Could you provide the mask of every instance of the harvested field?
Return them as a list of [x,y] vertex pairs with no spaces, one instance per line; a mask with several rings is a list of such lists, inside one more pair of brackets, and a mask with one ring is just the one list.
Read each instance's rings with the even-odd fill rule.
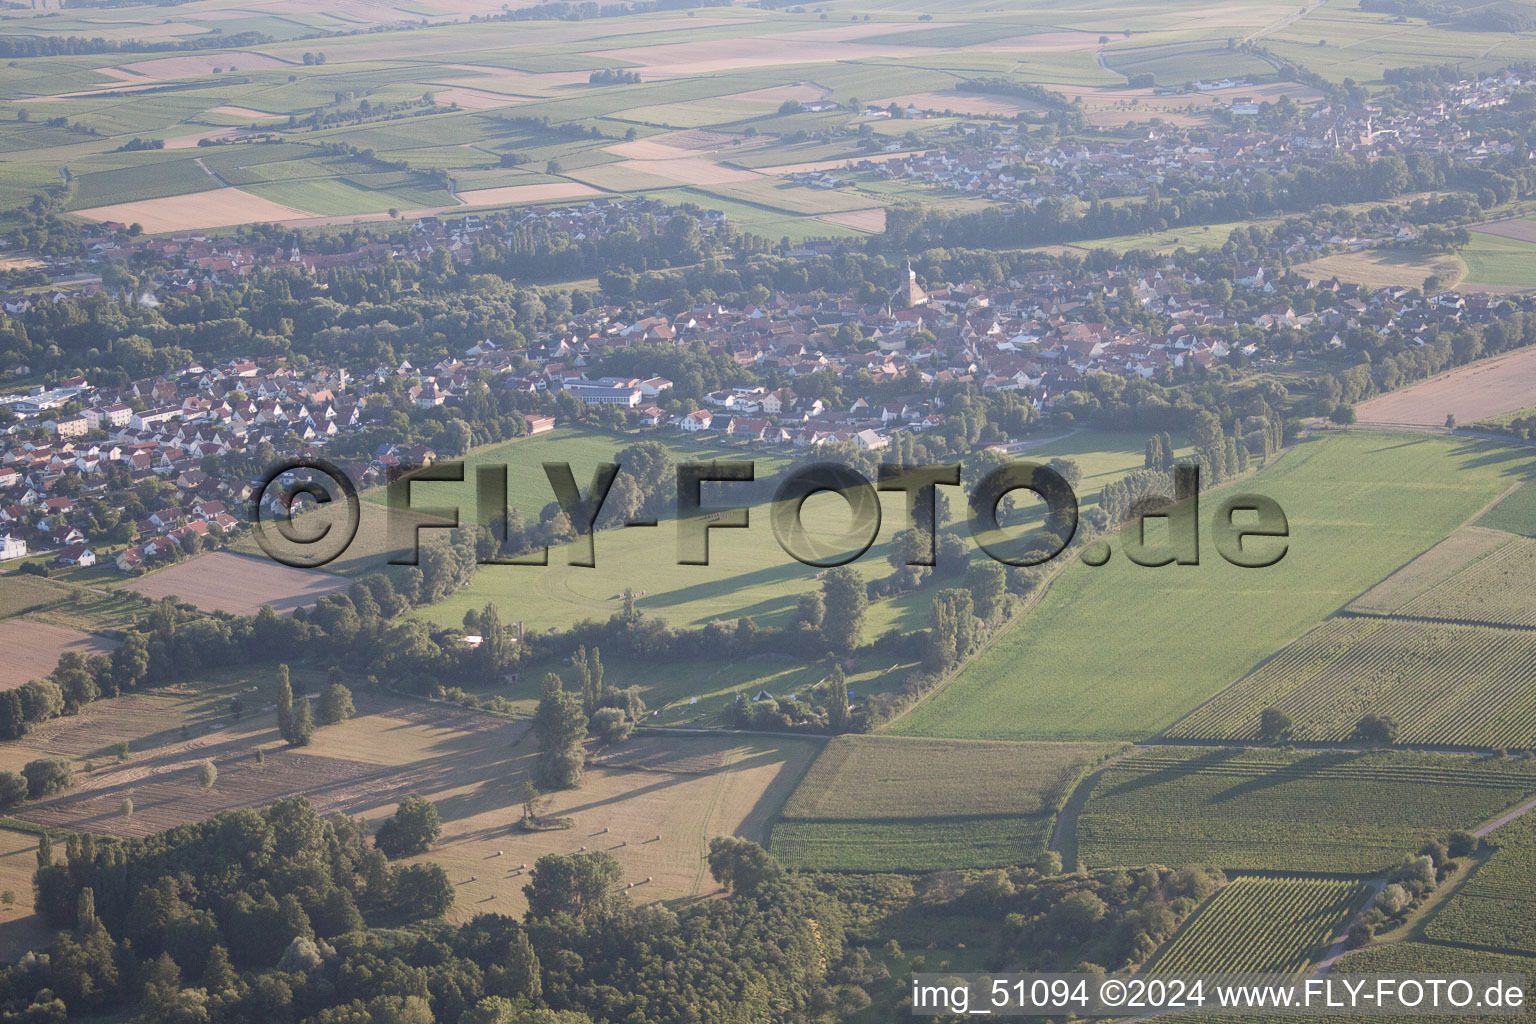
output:
[[1453,287],[1465,274],[1465,265],[1454,255],[1424,253],[1411,250],[1372,250],[1332,254],[1295,267],[1299,274],[1320,279],[1338,278],[1342,282],[1359,284],[1374,288],[1395,286],[1420,287],[1430,275],[1439,276],[1443,288]]
[[[239,807],[264,805],[290,796],[307,795],[323,813],[338,809],[338,794],[379,792],[377,766],[278,747],[266,752],[263,763],[256,763],[254,748],[221,756],[222,744],[203,749],[177,750],[92,774],[77,791],[21,808],[16,814],[25,820],[62,829],[125,837],[146,836]],[[196,776],[203,759],[212,759],[219,770],[218,782],[211,791],[202,791]],[[121,813],[123,799],[132,798],[134,810],[130,818]]]
[[226,127],[190,134],[171,137],[164,140],[165,144],[164,148],[168,150],[195,149],[202,140],[218,140],[231,138],[241,134],[241,129]]
[[77,651],[87,655],[107,654],[116,646],[115,642],[83,632],[25,619],[13,619],[5,622],[0,630],[4,637],[7,655],[0,669],[0,690],[16,689],[32,679],[48,675],[56,667],[59,657],[67,651]]
[[671,159],[647,159],[627,160],[611,166],[618,168],[664,178],[679,184],[710,185],[752,180],[761,177],[758,172],[727,167],[708,159],[700,157],[686,157]]
[[120,70],[158,80],[194,77],[212,74],[215,68],[231,71],[256,70],[288,66],[288,62],[261,53],[237,51],[159,58],[119,65]]
[[150,234],[218,227],[257,222],[284,222],[315,217],[312,213],[270,201],[236,188],[220,188],[187,195],[136,201],[74,211],[73,216],[91,221],[114,221],[126,224],[138,223]]
[[1376,614],[1390,614],[1407,602],[1454,575],[1467,565],[1510,541],[1509,535],[1499,530],[1470,526],[1458,530],[1350,603],[1347,607],[1353,611]]
[[1359,422],[1424,426],[1441,426],[1449,413],[1459,422],[1469,423],[1536,404],[1536,348],[1526,348],[1475,362],[1396,391],[1376,397],[1355,407]]
[[[487,771],[465,772],[463,784],[426,794],[436,802],[445,827],[442,842],[423,858],[444,865],[457,889],[456,905],[449,918],[461,921],[483,911],[520,915],[525,907],[526,866],[543,854],[604,850],[620,861],[631,898],[638,902],[703,895],[717,890],[704,862],[710,837],[733,834],[763,841],[771,818],[820,746],[812,739],[730,736],[722,752],[715,738],[669,735],[662,742],[675,744],[684,772],[591,767],[580,789],[554,793],[539,813],[546,818],[571,818],[573,828],[525,832],[517,826],[522,813],[509,797],[518,774],[536,757],[532,741],[520,745],[506,762]],[[374,821],[393,811],[392,802],[382,801],[364,816]],[[724,766],[700,772],[701,761],[724,757]],[[707,745],[702,756],[688,752],[699,741]]]
[[33,875],[37,867],[36,854],[38,838],[30,834],[0,829],[0,891],[15,894],[15,904],[0,903],[0,959],[13,963],[29,950],[46,948],[52,941],[54,934],[33,911],[30,897]]
[[1034,112],[1045,109],[1039,105],[1020,98],[970,92],[949,91],[917,93],[882,98],[872,101],[871,106],[884,107],[892,103],[924,111],[952,111],[962,115],[1010,117],[1023,112]]
[[886,226],[886,211],[883,207],[872,209],[820,215],[817,219],[830,223],[852,228],[874,234],[883,233]]
[[539,184],[505,186],[465,191],[457,194],[465,206],[484,206],[529,203],[578,198],[602,194],[597,190],[578,182],[554,182]]
[[1469,231],[1509,238],[1527,242],[1536,242],[1536,220],[1528,218],[1514,218],[1486,223],[1469,227]]
[[646,734],[632,739],[616,747],[598,753],[591,758],[593,763],[605,767],[693,774],[704,773],[726,767],[729,762],[729,753],[736,745],[734,738],[728,736],[691,738],[685,745],[678,745],[675,737],[663,734]]
[[320,597],[346,588],[351,581],[327,572],[289,567],[273,561],[223,552],[211,552],[153,573],[127,585],[127,589],[154,599],[173,596],[204,611],[222,611],[234,614],[254,614],[264,605],[271,605],[278,614],[290,614],[295,608],[311,605]]

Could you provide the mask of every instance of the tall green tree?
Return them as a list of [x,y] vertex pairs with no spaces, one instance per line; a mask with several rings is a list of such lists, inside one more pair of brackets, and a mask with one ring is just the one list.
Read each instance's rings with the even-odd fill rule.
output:
[[848,690],[845,676],[840,664],[834,664],[829,679],[829,693],[827,701],[827,718],[829,731],[835,734],[846,732],[849,725],[849,705]]
[[541,698],[535,713],[533,727],[540,749],[536,773],[540,787],[546,790],[574,788],[580,784],[584,771],[584,758],[582,744],[587,732],[589,721],[578,698],[564,691],[560,676],[550,672],[544,679]]
[[841,654],[854,652],[860,644],[863,623],[868,603],[866,586],[861,576],[850,567],[842,566],[829,570],[822,583],[824,610],[821,626],[821,638],[829,650]]
[[276,712],[279,735],[287,742],[293,743],[293,693],[291,685],[289,668],[287,664],[279,664],[276,673]]

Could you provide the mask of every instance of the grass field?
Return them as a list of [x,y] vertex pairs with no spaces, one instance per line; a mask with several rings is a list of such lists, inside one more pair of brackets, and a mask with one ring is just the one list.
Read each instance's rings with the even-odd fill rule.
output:
[[[1303,442],[1237,489],[1273,497],[1287,513],[1292,542],[1282,562],[1262,570],[1236,568],[1214,554],[1210,530],[1202,523],[1202,564],[1146,569],[1117,557],[1101,569],[1075,563],[1065,568],[1040,604],[926,702],[895,723],[892,732],[911,735],[1047,740],[1139,740],[1167,726],[1366,589],[1446,536],[1528,471],[1532,459],[1525,451],[1488,442],[1350,431]],[[1201,497],[1202,515],[1209,516],[1223,498],[1220,491]]]
[[1231,881],[1201,908],[1147,967],[1149,973],[1176,974],[1258,972],[1291,973],[1320,958],[1334,934],[1342,930],[1364,889],[1358,882],[1329,878],[1241,876]]
[[1536,482],[1527,482],[1516,489],[1487,511],[1478,521],[1479,526],[1527,537],[1536,537]]
[[1493,832],[1487,840],[1497,849],[1466,883],[1459,888],[1425,925],[1426,937],[1536,957],[1536,819],[1528,815]]
[[1157,748],[1113,764],[1102,773],[1078,820],[1077,850],[1086,866],[1204,863],[1227,869],[1369,874],[1389,866],[1427,840],[1483,822],[1536,791],[1536,762],[1415,753],[1308,753],[1245,749]]
[[1052,824],[1052,814],[1079,773],[1113,749],[1094,744],[1050,744],[958,743],[871,736],[842,736],[829,742],[784,808],[773,829],[772,848],[788,865],[818,869],[882,871],[988,867],[1026,862],[1043,849]]
[[33,575],[12,572],[0,576],[0,618],[6,618],[54,605],[67,600],[72,592],[70,588]]
[[1330,620],[1312,631],[1167,731],[1169,738],[1256,741],[1259,737],[1259,713],[1274,706],[1289,715],[1294,725],[1290,738],[1300,742],[1347,741],[1356,722],[1365,714],[1389,715],[1401,725],[1397,742],[1433,746],[1468,746],[1492,749],[1536,747],[1536,632],[1397,619],[1348,617]]
[[1469,285],[1482,285],[1513,289],[1536,288],[1536,244],[1518,239],[1504,237],[1483,232],[1474,232],[1468,245],[1458,251],[1467,268],[1465,282]]

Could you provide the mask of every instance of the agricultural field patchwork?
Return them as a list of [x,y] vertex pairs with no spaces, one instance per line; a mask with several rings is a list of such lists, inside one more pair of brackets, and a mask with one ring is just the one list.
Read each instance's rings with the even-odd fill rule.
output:
[[[1293,542],[1278,564],[1261,570],[1235,568],[1216,555],[1206,525],[1201,530],[1201,565],[1142,568],[1117,555],[1105,567],[1065,566],[1035,609],[962,669],[953,682],[891,726],[897,734],[1017,740],[1137,740],[1162,730],[1371,586],[1440,541],[1524,475],[1526,459],[1487,457],[1510,450],[1492,443],[1459,438],[1407,437],[1351,431],[1304,441],[1234,490],[1271,496],[1285,509]],[[1207,518],[1224,497],[1221,489],[1201,497],[1201,514]]]
[[1174,940],[1161,950],[1147,969],[1152,973],[1178,974],[1262,972],[1291,973],[1320,958],[1332,938],[1344,928],[1365,890],[1359,882],[1333,878],[1239,876],[1223,888],[1185,924]]
[[1111,765],[1102,772],[1077,821],[1079,859],[1089,867],[1159,863],[1168,865],[1205,864],[1225,869],[1367,874],[1385,869],[1430,839],[1479,824],[1536,792],[1536,762],[1516,759],[1395,752],[1295,752],[1233,748],[1156,748]]

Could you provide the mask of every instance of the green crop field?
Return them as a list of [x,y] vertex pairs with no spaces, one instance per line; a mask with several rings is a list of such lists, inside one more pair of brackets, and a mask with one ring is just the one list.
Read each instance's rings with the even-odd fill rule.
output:
[[1401,752],[1287,752],[1257,749],[1154,748],[1105,768],[1078,819],[1077,843],[1080,859],[1088,866],[1202,863],[1228,869],[1364,874],[1379,871],[1418,849],[1424,841],[1482,823],[1536,791],[1536,762]]
[[988,867],[1027,861],[1045,847],[1054,813],[1076,777],[1114,748],[1091,744],[1018,744],[975,742],[958,743],[869,736],[841,736],[829,742],[784,807],[771,835],[774,853],[794,866],[828,870],[911,870]]
[[1526,482],[1486,512],[1478,521],[1479,526],[1515,534],[1526,537],[1536,537],[1536,482]]
[[0,575],[0,618],[7,618],[63,602],[71,595],[71,588],[29,574],[25,575],[13,572]]
[[1149,973],[1185,973],[1294,972],[1319,958],[1336,932],[1343,928],[1365,888],[1357,881],[1329,878],[1241,876],[1231,881],[1191,918],[1148,967]]
[[1497,849],[1466,883],[1459,888],[1425,925],[1425,935],[1430,938],[1536,956],[1536,819],[1528,815],[1493,832],[1487,840]]
[[1536,746],[1536,632],[1447,623],[1429,623],[1385,618],[1343,617],[1319,626],[1169,729],[1165,735],[1179,739],[1220,739],[1253,741],[1259,738],[1259,713],[1276,706],[1293,720],[1291,739],[1302,742],[1346,741],[1359,718],[1368,713],[1391,716],[1399,725],[1398,743],[1507,749]]
[[1536,244],[1481,232],[1472,232],[1470,244],[1457,251],[1467,266],[1466,283],[1522,289],[1536,288]]
[[900,734],[998,739],[1087,740],[1139,739],[1166,727],[1379,580],[1446,536],[1529,470],[1530,454],[1491,442],[1348,431],[1303,442],[1233,490],[1268,495],[1287,513],[1291,540],[1284,560],[1264,570],[1233,567],[1216,555],[1209,522],[1226,492],[1220,490],[1201,497],[1201,565],[1142,568],[1119,556],[1102,568],[1067,565],[1038,606],[962,670],[954,680],[892,726]]
[[1046,848],[1051,828],[1051,819],[1039,816],[999,816],[965,821],[835,822],[778,821],[773,828],[770,851],[788,866],[811,870],[864,871],[874,872],[894,870],[929,871],[996,867],[1030,861]]

